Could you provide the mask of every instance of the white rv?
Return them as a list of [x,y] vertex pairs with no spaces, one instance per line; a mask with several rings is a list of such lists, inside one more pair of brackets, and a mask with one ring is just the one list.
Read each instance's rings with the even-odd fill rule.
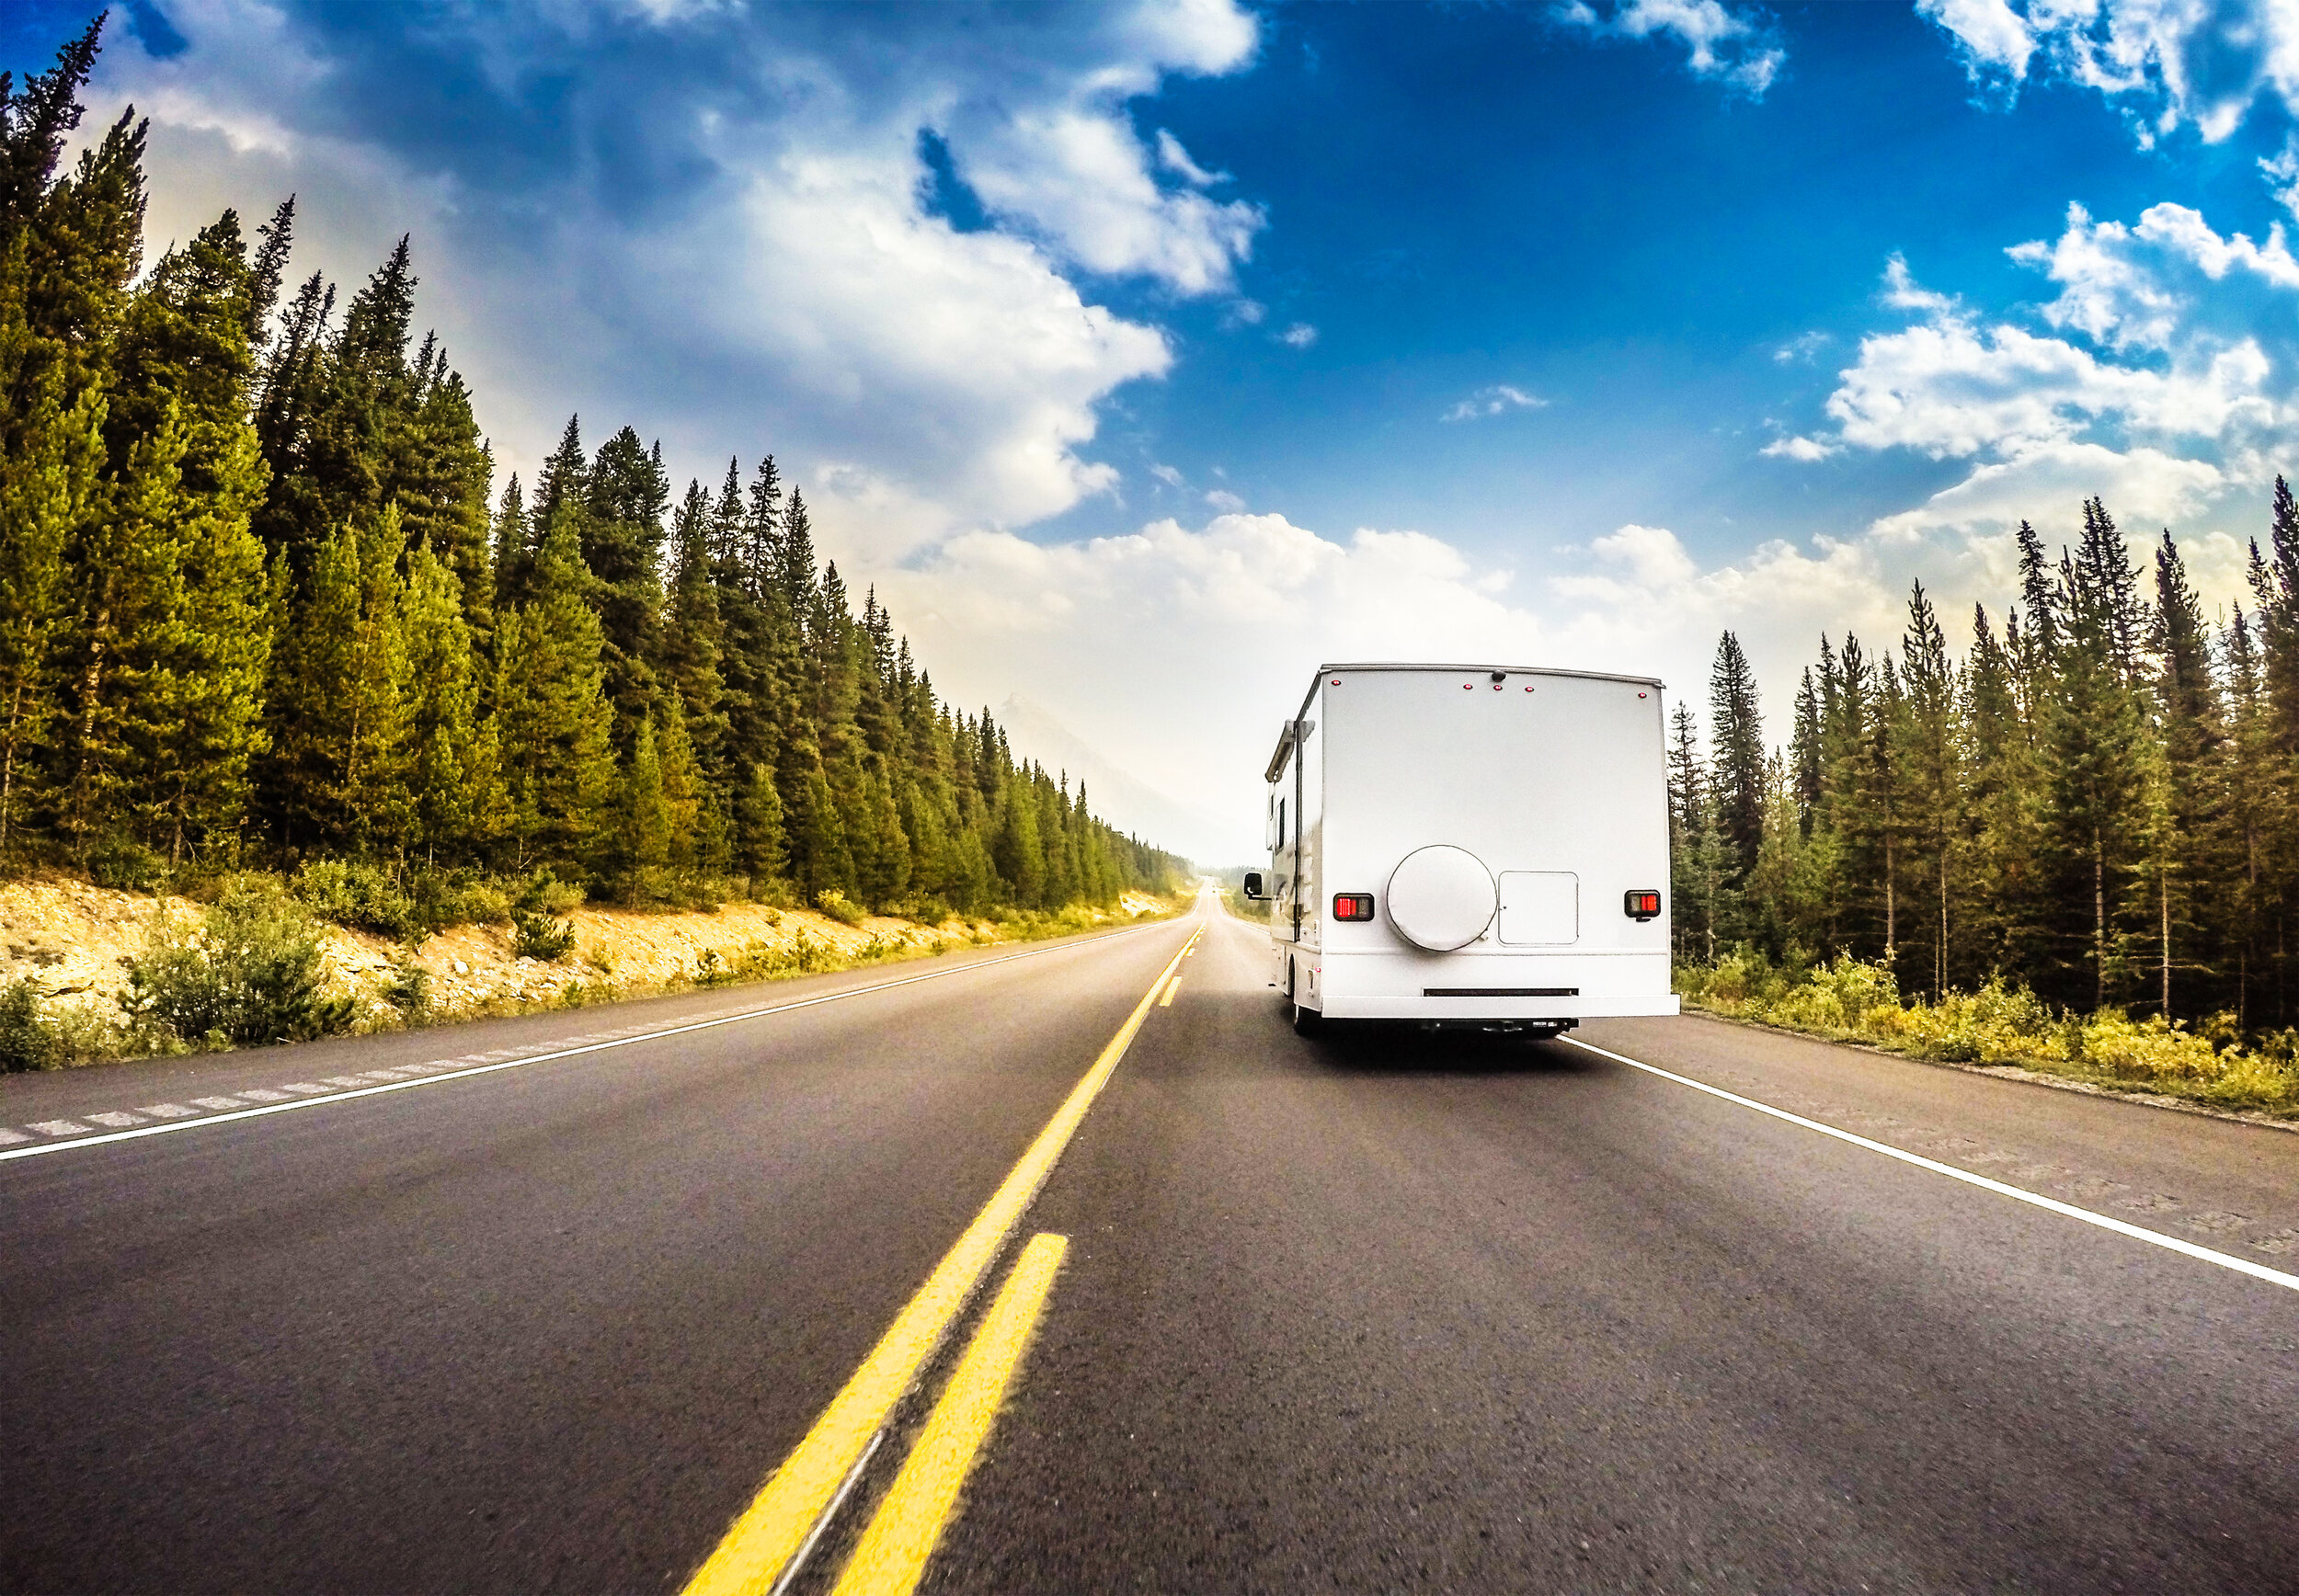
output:
[[1324,666],[1282,733],[1267,770],[1269,873],[1248,872],[1246,895],[1271,900],[1276,983],[1304,1032],[1327,1020],[1400,1020],[1553,1035],[1587,1018],[1676,1014],[1671,991],[1668,835],[1661,682],[1648,678],[1524,667],[1376,664]]

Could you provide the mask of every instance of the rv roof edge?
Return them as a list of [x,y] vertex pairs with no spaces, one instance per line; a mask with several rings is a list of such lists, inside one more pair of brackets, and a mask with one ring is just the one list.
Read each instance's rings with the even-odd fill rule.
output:
[[1666,685],[1660,678],[1553,667],[1481,664],[1438,664],[1399,662],[1342,662],[1321,665],[1316,674],[1355,671],[1417,671],[1452,673],[1504,672],[1507,674],[1615,681],[1663,689]]

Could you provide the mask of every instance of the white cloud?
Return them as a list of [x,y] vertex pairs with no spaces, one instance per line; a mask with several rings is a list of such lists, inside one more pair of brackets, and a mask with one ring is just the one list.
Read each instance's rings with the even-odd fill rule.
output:
[[[164,61],[115,36],[91,88],[90,130],[131,99],[152,116],[153,240],[184,237],[230,203],[253,222],[291,189],[301,195],[297,270],[322,267],[349,292],[404,230],[414,230],[423,325],[436,325],[473,383],[500,462],[531,469],[576,408],[592,442],[626,418],[663,434],[676,463],[773,449],[802,475],[828,544],[913,549],[962,525],[1023,524],[1115,487],[1115,472],[1083,453],[1113,390],[1168,371],[1174,354],[1162,330],[1093,303],[1078,273],[1138,275],[1177,294],[1227,292],[1262,221],[1250,203],[1214,204],[1131,126],[1127,103],[1176,74],[1230,73],[1252,61],[1259,24],[1228,0],[1151,0],[1086,13],[1010,15],[967,28],[939,7],[891,13],[867,41],[804,6],[754,22],[738,8],[567,4],[451,9],[413,30],[386,7],[295,13],[250,0],[182,0],[169,14],[189,48]],[[399,112],[383,79],[426,51],[474,63],[484,86],[453,138]],[[998,225],[963,233],[930,210],[920,130],[933,129]],[[538,78],[573,84],[555,115],[564,133],[539,141],[523,108]]]
[[2132,527],[2181,524],[2202,514],[2226,484],[2225,473],[2213,464],[2144,447],[2118,450],[2092,442],[2052,441],[2026,443],[2007,450],[2005,458],[1977,465],[1966,478],[1910,509],[1879,519],[1871,530],[1882,538],[1897,542],[1934,532],[1980,533],[2029,521],[2064,522],[2084,499],[2099,496],[2122,521]]
[[1660,33],[1673,37],[1688,50],[1687,66],[1698,76],[1719,79],[1754,98],[1761,98],[1785,63],[1785,53],[1758,23],[1711,0],[1570,0],[1554,14],[1562,21],[1599,35],[1642,40]]
[[1925,288],[1915,280],[1903,256],[1896,252],[1889,257],[1884,277],[1885,285],[1882,297],[1885,303],[1893,308],[1934,314],[1949,313],[1955,308],[1955,302],[1950,297]]
[[1777,364],[1810,363],[1819,350],[1832,341],[1828,333],[1813,329],[1773,349],[1772,357]]
[[1844,441],[1868,449],[1907,448],[1939,458],[1965,457],[2071,439],[2100,421],[2173,438],[2213,439],[2240,428],[2273,425],[2279,408],[2264,391],[2270,365],[2257,343],[2248,340],[2169,372],[2110,363],[2063,339],[2040,337],[2007,323],[1983,329],[1966,319],[1944,319],[1863,339],[1858,363],[1844,373],[1826,407]]
[[1802,436],[1790,436],[1776,439],[1758,451],[1766,457],[1787,459],[1801,462],[1813,462],[1829,458],[1840,451],[1840,446]]
[[1431,659],[1569,667],[1658,675],[1700,704],[1718,630],[1732,626],[1750,647],[1771,694],[1776,730],[1784,732],[1785,695],[1822,630],[1896,637],[1905,600],[1899,570],[1873,542],[1770,543],[1721,565],[1704,566],[1669,530],[1630,524],[1580,549],[1557,552],[1530,578],[1419,531],[1362,529],[1344,538],[1324,537],[1279,515],[1225,514],[1194,530],[1162,519],[1131,535],[1048,545],[997,531],[954,538],[921,564],[875,574],[879,592],[958,702],[999,702],[1020,682],[1060,721],[1085,729],[1119,765],[1168,786],[1177,796],[1230,817],[1230,858],[1249,859],[1259,839],[1260,777],[1276,727],[1321,659]]
[[1969,72],[1978,80],[1996,74],[2015,84],[2024,79],[2038,43],[2026,20],[2003,0],[1917,0],[1916,11],[1935,21],[1955,37],[1964,53]]
[[2273,96],[2287,112],[2299,112],[2299,12],[2282,0],[1918,0],[1917,9],[1955,39],[1973,81],[2015,93],[2041,56],[2051,74],[2093,89],[2123,108],[2143,146],[2184,126],[2192,126],[2206,142],[2221,141],[2234,131],[2261,96]]
[[2264,246],[2240,233],[2222,238],[2200,213],[2185,206],[2164,202],[2148,208],[2133,228],[2112,222],[2094,223],[2081,205],[2070,205],[2065,234],[2053,245],[2032,240],[2008,251],[2013,259],[2042,269],[2064,288],[2059,299],[2044,308],[2045,318],[2056,326],[2072,327],[2115,349],[2170,349],[2188,329],[2190,315],[2209,288],[2235,274],[2268,290],[2299,291],[2299,261],[2291,255],[2280,224],[2271,227]]
[[1160,129],[1155,136],[1161,168],[1175,173],[1195,186],[1202,188],[1230,181],[1230,175],[1225,172],[1210,172],[1199,166],[1190,156],[1179,141],[1167,130]]
[[2097,222],[2075,206],[2060,238],[2014,246],[2012,258],[2044,274],[2060,291],[2036,315],[2044,329],[1981,312],[1918,283],[1898,256],[1888,262],[1882,302],[1911,314],[1908,325],[1865,337],[1825,405],[1834,434],[1778,439],[1764,453],[1801,460],[1845,450],[1901,450],[1963,465],[1960,477],[1916,505],[1876,519],[1860,542],[1879,569],[1903,582],[1919,574],[1943,600],[2003,602],[2014,584],[2007,529],[2030,519],[2053,541],[2073,537],[2081,502],[2099,496],[2139,546],[2151,528],[2171,526],[2196,553],[2197,585],[2215,602],[2236,594],[2240,571],[2215,514],[2259,489],[2299,441],[2293,399],[2299,346],[2287,332],[2299,269],[2278,227],[2260,244],[2241,234],[2222,236],[2187,207],[2157,204],[2133,224]]
[[1184,485],[1184,479],[1180,471],[1169,463],[1154,463],[1150,468],[1150,474],[1172,487],[1179,488]]
[[1320,336],[1316,327],[1305,323],[1295,323],[1287,327],[1279,336],[1280,341],[1296,349],[1304,349],[1313,345]]
[[1456,423],[1490,417],[1520,409],[1545,407],[1549,402],[1511,384],[1496,384],[1481,389],[1446,410],[1438,418],[1444,422]]
[[1245,501],[1239,496],[1227,490],[1216,489],[1207,492],[1204,497],[1207,504],[1217,510],[1229,515],[1243,511],[1246,507]]

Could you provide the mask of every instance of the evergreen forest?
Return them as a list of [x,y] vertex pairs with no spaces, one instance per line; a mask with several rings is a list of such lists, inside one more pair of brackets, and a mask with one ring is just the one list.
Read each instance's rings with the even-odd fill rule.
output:
[[249,233],[232,211],[146,265],[144,127],[130,110],[66,164],[101,19],[40,76],[0,79],[0,870],[73,866],[119,884],[354,858],[403,875],[550,871],[628,903],[787,894],[927,915],[1112,902],[1124,888],[1172,889],[1184,864],[1093,817],[1083,790],[1016,758],[993,720],[945,706],[873,592],[856,608],[834,564],[819,563],[804,499],[771,459],[676,491],[660,450],[626,425],[589,445],[576,419],[531,484],[496,478],[470,393],[435,336],[414,337],[417,279],[406,239],[344,302],[321,273],[293,274],[294,198]]
[[1729,632],[1714,657],[1706,751],[1692,711],[1674,711],[1670,754],[1675,923],[1679,960],[1697,968],[1751,955],[1798,967],[1843,956],[1882,966],[1904,991],[1939,998],[2000,980],[2072,1013],[2116,1012],[2257,1038],[2299,1021],[2299,503],[2278,477],[2265,545],[2250,544],[2251,608],[2207,617],[2168,529],[2141,563],[2100,500],[2085,503],[2079,543],[2053,553],[2026,522],[2018,530],[2021,590],[1997,619],[1979,605],[1960,658],[1920,582],[1897,645],[1824,637],[1796,693],[1784,750],[1768,751],[1749,660]]

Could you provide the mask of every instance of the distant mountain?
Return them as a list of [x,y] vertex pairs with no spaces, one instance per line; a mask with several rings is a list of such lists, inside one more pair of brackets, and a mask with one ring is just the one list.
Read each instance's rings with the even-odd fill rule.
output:
[[1072,783],[1085,781],[1092,810],[1121,830],[1133,833],[1152,845],[1198,860],[1218,860],[1235,849],[1222,840],[1239,829],[1209,812],[1161,792],[1111,762],[1038,705],[1015,694],[996,712],[1018,760],[1033,759],[1055,772],[1067,771]]

